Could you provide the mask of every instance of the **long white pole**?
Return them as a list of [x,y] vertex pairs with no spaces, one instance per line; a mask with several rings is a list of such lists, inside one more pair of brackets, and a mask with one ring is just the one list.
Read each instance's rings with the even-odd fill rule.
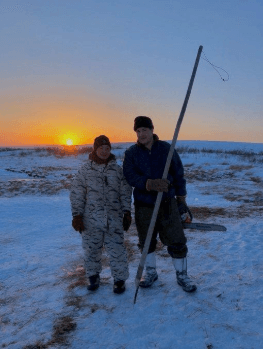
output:
[[[162,179],[166,179],[167,177],[173,154],[181,125],[187,106],[195,77],[199,62],[203,47],[204,46],[200,46],[197,55],[193,70],[189,84],[181,112],[178,119],[174,134],[168,155],[163,174]],[[134,298],[134,303],[135,305],[139,287],[139,283],[144,269],[145,262],[148,252],[155,225],[163,194],[163,192],[159,192],[157,197],[152,215],[151,221],[149,226],[147,235],[142,253],[137,272],[135,280],[136,290]]]

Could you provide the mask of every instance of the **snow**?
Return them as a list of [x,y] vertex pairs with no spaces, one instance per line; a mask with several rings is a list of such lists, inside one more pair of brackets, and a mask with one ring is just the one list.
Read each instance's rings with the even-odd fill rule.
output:
[[[188,203],[194,214],[194,221],[224,224],[227,228],[226,232],[185,231],[188,239],[188,271],[198,286],[198,290],[193,294],[187,294],[177,285],[173,266],[165,247],[160,244],[157,254],[157,269],[160,279],[149,289],[139,289],[136,304],[133,304],[135,289],[134,281],[140,256],[137,246],[137,237],[134,221],[126,237],[130,259],[130,277],[127,282],[127,291],[121,295],[113,294],[111,276],[107,258],[104,251],[101,287],[94,293],[89,293],[86,288],[83,268],[81,236],[72,229],[68,187],[72,176],[86,159],[88,155],[57,157],[32,149],[0,151],[0,203],[1,207],[0,248],[1,271],[0,276],[0,347],[5,348],[53,348],[62,346],[75,349],[88,348],[130,349],[139,348],[178,348],[255,349],[262,348],[262,270],[263,232],[262,217],[262,144],[215,142],[179,141],[177,147],[196,148],[197,152],[184,151],[181,155],[187,177]],[[127,144],[113,144],[113,150],[121,164]],[[230,149],[255,153],[248,156],[229,154]],[[210,215],[205,214],[205,208],[210,209]],[[215,150],[211,152],[201,152],[205,149]]]

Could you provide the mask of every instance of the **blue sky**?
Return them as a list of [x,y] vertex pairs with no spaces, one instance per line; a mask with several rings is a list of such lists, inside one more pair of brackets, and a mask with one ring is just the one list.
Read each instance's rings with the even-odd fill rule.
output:
[[16,1],[0,1],[1,80],[0,141],[2,145],[14,143],[17,138],[17,144],[57,142],[63,133],[72,132],[83,142],[89,142],[99,133],[108,134],[115,141],[130,141],[134,139],[133,122],[136,115],[148,115],[153,119],[155,130],[163,140],[172,138],[177,119],[182,106],[198,49],[201,44],[209,61],[229,72],[229,81],[223,82],[213,68],[201,58],[189,103],[178,139],[224,140],[231,141],[262,142],[262,100],[263,94],[262,69],[263,65],[262,34],[262,2],[241,0],[227,1],[112,1]]

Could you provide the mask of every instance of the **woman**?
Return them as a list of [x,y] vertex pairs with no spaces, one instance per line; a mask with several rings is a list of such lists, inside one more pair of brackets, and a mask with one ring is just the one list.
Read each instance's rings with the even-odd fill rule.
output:
[[125,282],[129,275],[126,249],[124,245],[124,230],[127,231],[131,223],[131,198],[132,190],[124,178],[122,169],[116,162],[115,157],[111,152],[111,145],[108,137],[102,135],[94,139],[93,151],[89,156],[89,160],[81,167],[73,181],[70,194],[71,207],[73,216],[72,225],[76,231],[82,232],[82,243],[84,254],[86,274],[88,278],[88,290],[95,291],[99,286],[100,280],[102,249],[104,245],[109,256],[111,272],[114,279],[114,283],[113,292],[119,294],[125,292]]

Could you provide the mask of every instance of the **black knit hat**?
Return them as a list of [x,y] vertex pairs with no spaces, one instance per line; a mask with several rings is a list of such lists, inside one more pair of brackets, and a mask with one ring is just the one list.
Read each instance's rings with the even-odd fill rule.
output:
[[101,136],[96,137],[94,141],[94,145],[93,147],[95,152],[97,149],[97,148],[103,145],[108,145],[111,149],[111,144],[108,137],[104,135],[99,135]]
[[135,132],[138,128],[143,127],[147,128],[154,129],[154,127],[152,121],[149,117],[145,116],[137,116],[134,121],[134,130]]

